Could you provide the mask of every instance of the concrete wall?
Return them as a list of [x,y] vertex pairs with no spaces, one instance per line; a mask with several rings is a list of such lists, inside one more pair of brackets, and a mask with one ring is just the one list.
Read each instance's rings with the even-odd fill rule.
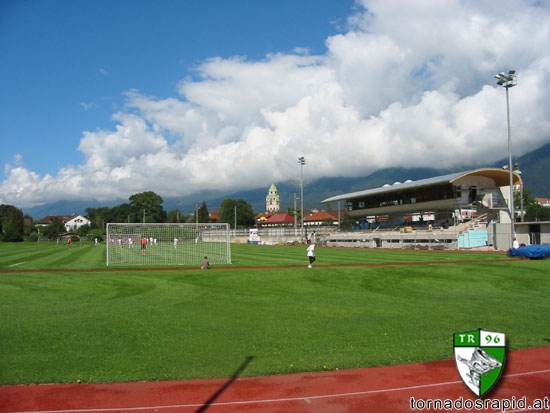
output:
[[[520,244],[530,245],[535,244],[550,244],[550,222],[519,222],[515,224],[516,238]],[[511,228],[509,223],[493,223],[488,226],[488,235],[489,245],[498,250],[509,250],[512,246]]]
[[543,222],[531,222],[517,223],[515,224],[516,236],[520,244],[530,245],[533,244],[546,244],[550,243],[550,222],[545,221]]

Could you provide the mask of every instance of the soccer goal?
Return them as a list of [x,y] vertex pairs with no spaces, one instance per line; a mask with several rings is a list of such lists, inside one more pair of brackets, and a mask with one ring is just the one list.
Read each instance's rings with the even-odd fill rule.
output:
[[198,269],[206,255],[211,264],[231,263],[230,237],[229,224],[215,223],[184,224],[180,223],[154,224],[108,223],[106,238],[107,250],[106,265],[196,265]]

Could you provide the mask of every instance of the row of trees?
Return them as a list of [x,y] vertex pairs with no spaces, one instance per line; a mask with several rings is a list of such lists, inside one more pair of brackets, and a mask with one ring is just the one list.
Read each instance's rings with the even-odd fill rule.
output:
[[[149,191],[129,196],[129,202],[113,207],[86,208],[86,215],[91,224],[79,228],[76,232],[81,236],[89,235],[100,238],[103,236],[107,223],[112,222],[145,223],[179,223],[210,222],[210,213],[205,202],[198,206],[193,214],[187,215],[176,209],[166,212],[163,207],[163,198],[153,192]],[[11,205],[0,205],[0,241],[15,242],[22,241],[25,237],[36,238],[40,236],[51,238],[55,237],[66,232],[64,225],[61,221],[55,220],[45,226],[35,226],[30,216],[24,216],[21,210]],[[251,204],[242,199],[237,200],[231,199],[225,199],[219,209],[217,222],[227,223],[234,227],[248,227],[254,225],[254,214]],[[25,225],[25,218],[31,225]]]
[[[129,196],[129,202],[113,207],[86,208],[86,215],[91,224],[79,228],[76,232],[81,236],[89,235],[100,238],[103,236],[107,223],[112,222],[145,223],[181,223],[210,222],[210,213],[205,202],[198,206],[193,214],[185,215],[176,209],[166,212],[163,207],[163,198],[153,192],[149,191]],[[9,242],[16,242],[23,241],[25,237],[35,239],[39,236],[53,238],[66,232],[63,222],[55,220],[44,226],[36,226],[29,215],[24,215],[21,209],[10,205],[0,205],[0,241]],[[254,225],[254,213],[251,205],[243,199],[236,200],[232,199],[227,199],[222,202],[218,215],[217,222],[227,223],[234,227],[246,227]]]
[[[106,224],[110,222],[141,223],[177,223],[210,222],[210,213],[205,202],[198,206],[193,214],[187,215],[183,214],[177,209],[166,212],[162,206],[163,198],[151,191],[130,195],[129,202],[114,207],[86,208],[87,217],[91,222],[91,229],[104,229]],[[222,203],[218,213],[217,222],[224,223],[239,227],[254,225],[254,213],[251,204],[244,200],[225,199]]]

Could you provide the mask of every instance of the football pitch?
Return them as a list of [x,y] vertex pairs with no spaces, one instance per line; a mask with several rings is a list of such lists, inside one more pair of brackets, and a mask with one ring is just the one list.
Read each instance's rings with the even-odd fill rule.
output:
[[195,266],[113,268],[105,265],[105,246],[96,247],[91,243],[76,243],[71,247],[49,243],[0,243],[0,384],[144,381],[220,377],[228,377],[248,357],[252,358],[243,375],[252,376],[402,364],[451,358],[453,353],[453,333],[482,328],[506,333],[508,350],[545,346],[550,344],[550,260],[535,261],[510,259],[502,252],[449,252],[330,248],[317,247],[317,260],[313,269],[308,269],[304,246],[272,246],[231,244],[232,264],[216,265],[209,271],[201,271]]

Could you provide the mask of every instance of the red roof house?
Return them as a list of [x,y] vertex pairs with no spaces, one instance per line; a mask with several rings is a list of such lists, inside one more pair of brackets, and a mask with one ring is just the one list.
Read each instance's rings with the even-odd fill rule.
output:
[[334,224],[338,224],[338,219],[331,214],[325,211],[318,211],[304,218],[304,225],[310,226],[314,226],[325,225],[329,222],[331,222]]
[[218,221],[219,215],[219,210],[216,209],[209,212],[209,222],[214,223],[215,223]]
[[294,225],[294,217],[286,213],[282,213],[280,214],[275,214],[271,215],[268,219],[264,220],[261,225],[264,226],[289,226]]

